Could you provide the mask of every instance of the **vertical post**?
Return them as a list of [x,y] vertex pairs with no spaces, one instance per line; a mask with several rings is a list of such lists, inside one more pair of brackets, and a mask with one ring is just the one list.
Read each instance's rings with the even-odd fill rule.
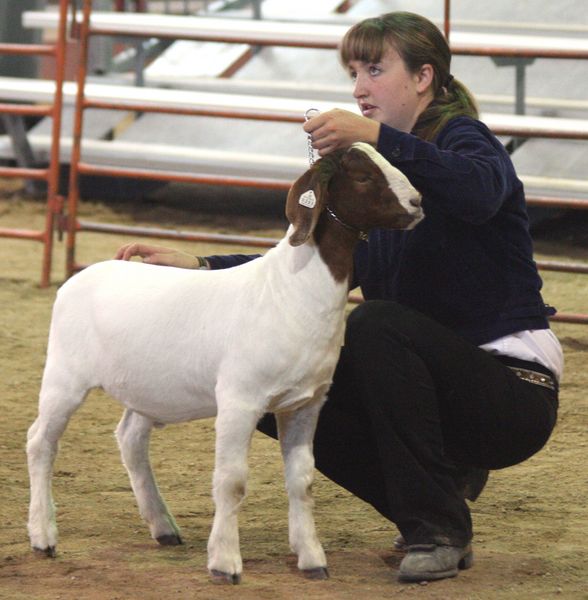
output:
[[[519,60],[515,62],[515,114],[520,115],[524,115],[526,111],[526,69],[527,63],[523,60]],[[524,143],[525,139],[523,138],[517,137],[512,140],[511,148],[513,152]]]
[[515,66],[516,80],[515,87],[516,85],[515,96],[515,113],[519,115],[524,115],[526,111],[526,68],[527,64],[524,60],[517,61]]
[[63,98],[63,85],[65,74],[65,66],[67,39],[67,16],[69,0],[60,0],[58,35],[55,50],[55,89],[52,112],[52,138],[50,156],[48,181],[45,233],[41,287],[47,287],[50,283],[55,215],[61,212],[62,200],[59,194],[60,168],[60,145]]
[[444,5],[444,34],[447,41],[449,44],[450,30],[450,0],[445,0]]
[[66,256],[66,277],[70,277],[73,273],[75,268],[75,239],[77,227],[77,207],[79,199],[79,175],[78,166],[81,159],[81,148],[83,124],[83,115],[85,100],[84,96],[88,57],[90,18],[92,7],[92,0],[84,0],[81,26],[79,30],[80,34],[79,41],[79,61],[77,75],[77,89],[73,131],[72,150],[70,166],[67,225]]
[[[263,20],[261,5],[261,0],[252,0],[252,7],[253,11],[252,18],[255,20]],[[251,53],[254,55],[259,53],[263,49],[259,46],[251,46]]]
[[[108,73],[112,68],[112,61],[114,42],[110,36],[94,36],[91,41],[88,51],[88,59],[87,70],[91,73]],[[110,11],[113,7],[111,0],[93,0],[93,8],[98,11]],[[123,10],[126,8],[123,2]]]

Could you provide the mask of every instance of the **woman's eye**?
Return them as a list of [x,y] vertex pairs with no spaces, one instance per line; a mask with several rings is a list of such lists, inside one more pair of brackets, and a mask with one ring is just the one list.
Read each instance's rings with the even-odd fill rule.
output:
[[369,72],[371,76],[377,75],[382,72],[380,67],[375,65],[371,65],[369,68]]

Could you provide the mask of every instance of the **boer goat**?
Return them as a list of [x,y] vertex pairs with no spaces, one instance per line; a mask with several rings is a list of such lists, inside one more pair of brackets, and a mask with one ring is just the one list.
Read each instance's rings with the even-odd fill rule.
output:
[[314,465],[312,443],[318,415],[330,384],[343,339],[345,307],[352,270],[352,254],[360,233],[374,227],[411,228],[422,218],[420,196],[404,175],[384,160],[370,145],[359,143],[319,160],[291,186],[285,211],[291,224],[284,239],[262,257],[227,270],[199,271],[113,260],[92,265],[69,280],[60,288],[53,311],[37,418],[28,431],[27,451],[31,490],[28,530],[33,549],[54,557],[58,533],[51,491],[52,470],[59,440],[69,420],[91,388],[101,387],[126,407],[115,433],[140,511],[154,539],[164,545],[181,544],[179,529],[160,495],[148,459],[151,427],[216,416],[216,449],[213,488],[215,516],[208,544],[208,569],[214,580],[239,583],[242,570],[237,515],[246,487],[248,449],[258,420],[266,412],[276,413],[289,501],[289,543],[298,556],[298,566],[308,577],[327,578],[326,559],[315,530],[310,493]]

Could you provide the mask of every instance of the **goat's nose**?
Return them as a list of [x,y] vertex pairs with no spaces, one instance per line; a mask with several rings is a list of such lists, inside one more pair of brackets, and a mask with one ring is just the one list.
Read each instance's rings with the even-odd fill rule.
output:
[[415,196],[411,198],[410,198],[409,202],[412,206],[416,207],[420,207],[421,203],[421,196],[419,195],[420,196]]

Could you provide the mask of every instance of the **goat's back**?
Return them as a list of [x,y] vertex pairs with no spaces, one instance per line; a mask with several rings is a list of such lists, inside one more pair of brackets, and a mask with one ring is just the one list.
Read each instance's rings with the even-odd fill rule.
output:
[[[265,257],[231,269],[215,271],[196,271],[121,261],[109,261],[92,265],[64,284],[55,303],[50,333],[46,375],[64,371],[82,388],[102,387],[125,405],[165,423],[213,415],[216,409],[215,397],[220,385],[241,394],[257,394],[278,397],[289,389],[296,389],[298,396],[306,394],[321,381],[330,380],[338,352],[343,323],[335,318],[332,324],[316,315],[316,326],[302,314],[310,307],[289,306],[283,287],[273,278],[277,269],[268,269],[266,264],[272,260],[270,251]],[[331,349],[333,336],[337,338],[335,354]]]

